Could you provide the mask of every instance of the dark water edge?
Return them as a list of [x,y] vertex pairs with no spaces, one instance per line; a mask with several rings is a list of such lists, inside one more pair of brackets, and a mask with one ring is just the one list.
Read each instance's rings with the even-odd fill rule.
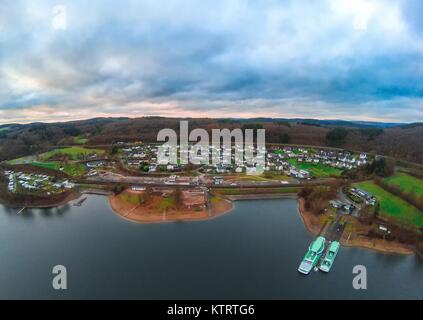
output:
[[[415,256],[403,256],[387,255],[363,249],[342,247],[330,273],[313,272],[308,276],[299,275],[297,268],[309,244],[314,238],[305,228],[299,215],[297,201],[293,199],[256,200],[237,202],[232,213],[207,221],[154,224],[138,224],[121,219],[110,209],[106,197],[90,195],[81,207],[68,205],[57,208],[27,210],[20,215],[16,215],[17,210],[0,206],[0,299],[46,298],[61,299],[328,299],[423,299],[423,260]],[[52,267],[59,264],[66,266],[68,274],[68,290],[58,292],[52,288]],[[363,265],[367,267],[368,290],[354,290],[352,284],[353,277],[352,270],[355,265]]]

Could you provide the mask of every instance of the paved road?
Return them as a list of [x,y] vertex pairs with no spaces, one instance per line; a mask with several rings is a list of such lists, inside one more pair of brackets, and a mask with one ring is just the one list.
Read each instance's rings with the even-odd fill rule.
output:
[[326,230],[325,234],[325,238],[330,241],[339,241],[340,237],[341,238],[345,228],[345,223],[342,223],[340,222],[342,215],[338,215],[336,219]]
[[217,186],[213,184],[209,176],[203,175],[196,177],[179,176],[174,182],[170,182],[167,176],[160,177],[134,176],[128,176],[109,172],[107,173],[102,173],[96,176],[86,178],[86,183],[115,183],[132,184],[150,186],[200,186],[218,188],[240,188],[275,187],[291,187],[302,186],[306,182],[312,184],[319,184],[329,181],[318,179],[310,181],[300,181],[296,179],[290,179],[282,182],[281,180],[257,181],[225,181]]

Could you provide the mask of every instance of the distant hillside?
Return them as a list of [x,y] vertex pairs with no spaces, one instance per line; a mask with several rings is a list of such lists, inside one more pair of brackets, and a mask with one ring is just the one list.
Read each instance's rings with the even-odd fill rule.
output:
[[[326,126],[330,127],[341,126],[356,128],[368,128],[372,127],[377,128],[387,128],[400,126],[405,125],[400,123],[373,122],[365,121],[356,121],[334,120],[306,119],[298,118],[290,118],[292,119],[284,118],[260,118],[240,119],[234,118],[236,119],[223,119],[229,121],[231,120],[243,123],[259,122],[261,123],[282,122],[302,124],[320,126]],[[406,125],[412,125],[411,123]]]
[[[423,163],[423,124],[419,123],[403,125],[391,123],[355,122],[335,120],[295,119],[271,119],[267,118],[245,119],[189,119],[190,129],[203,128],[210,132],[214,128],[242,128],[246,126],[262,127],[266,129],[266,141],[272,143],[281,143],[302,144],[322,146],[332,146],[387,155],[418,163]],[[163,128],[172,128],[178,132],[180,119],[156,117],[132,118],[100,118],[62,123],[34,123],[25,125],[15,124],[4,125],[0,126],[0,160],[10,159],[42,151],[54,145],[74,144],[76,137],[84,137],[83,141],[88,140],[88,145],[96,145],[114,143],[121,141],[126,142],[137,141],[156,142],[157,132]]]

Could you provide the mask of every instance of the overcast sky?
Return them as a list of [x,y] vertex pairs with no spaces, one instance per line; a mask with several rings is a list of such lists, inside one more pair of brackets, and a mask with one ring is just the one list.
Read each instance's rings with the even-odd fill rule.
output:
[[0,0],[0,123],[44,121],[61,121],[102,116],[126,116],[135,117],[147,115],[210,117],[291,117],[404,122],[423,121],[423,0],[366,1],[362,0],[292,1],[171,0],[159,1],[73,0],[69,1],[27,0]]

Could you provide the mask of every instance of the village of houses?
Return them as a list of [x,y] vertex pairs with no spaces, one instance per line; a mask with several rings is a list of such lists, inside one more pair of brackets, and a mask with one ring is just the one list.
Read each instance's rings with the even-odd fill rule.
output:
[[[326,166],[338,169],[341,171],[354,169],[367,163],[368,159],[367,154],[363,153],[356,155],[347,151],[333,151],[313,148],[311,153],[308,148],[281,147],[272,147],[264,152],[251,151],[257,154],[257,161],[265,154],[266,160],[264,168],[252,165],[248,165],[246,161],[235,163],[235,153],[244,151],[241,146],[233,146],[232,149],[225,149],[217,150],[214,146],[210,146],[209,152],[210,156],[207,159],[206,163],[202,163],[200,171],[207,174],[240,174],[244,173],[249,174],[260,174],[264,172],[275,171],[299,179],[310,179],[314,176],[309,170],[301,169],[302,164],[309,164],[319,166]],[[123,148],[121,150],[123,163],[129,167],[138,169],[148,173],[165,172],[181,172],[185,170],[182,165],[169,164],[166,159],[158,160],[157,154],[158,150],[157,146],[151,145],[136,146]],[[213,164],[208,159],[211,159],[214,153],[220,151],[220,164]],[[232,161],[226,164],[224,160],[226,154],[231,154]],[[201,157],[197,155],[193,155],[194,160],[201,161]],[[293,164],[289,159],[295,159],[299,165]],[[179,151],[172,151],[176,153]]]
[[52,177],[45,174],[26,173],[20,172],[16,172],[9,170],[5,170],[4,174],[8,179],[8,191],[12,193],[21,192],[43,192],[49,195],[62,192],[65,189],[73,189],[76,185],[68,180],[57,180]]
[[[125,145],[119,143],[118,151],[114,155],[108,154],[100,159],[94,154],[88,157],[89,161],[84,161],[86,171],[82,179],[93,179],[102,174],[112,173],[117,162],[130,172],[136,170],[145,175],[144,186],[140,184],[135,184],[131,187],[133,191],[138,192],[145,191],[145,185],[153,181],[156,193],[160,191],[164,197],[171,192],[169,185],[187,186],[183,192],[184,203],[189,207],[195,206],[202,207],[206,205],[205,187],[224,185],[228,187],[240,187],[239,183],[224,184],[227,176],[235,176],[262,175],[268,172],[277,174],[280,183],[285,185],[294,184],[300,184],[312,179],[323,179],[338,175],[344,171],[353,169],[366,164],[369,160],[366,153],[357,154],[347,151],[339,151],[315,148],[283,146],[272,146],[261,154],[265,154],[265,167],[250,166],[246,161],[240,162],[221,163],[214,165],[209,162],[195,167],[195,175],[184,176],[187,167],[171,164],[162,160],[158,160],[158,146],[153,144]],[[72,178],[60,180],[46,174],[16,172],[12,170],[5,170],[4,174],[8,179],[8,191],[12,193],[20,192],[31,193],[44,193],[48,195],[72,189],[78,184],[72,183]],[[230,149],[217,150],[210,145],[210,159],[214,152],[220,152],[221,161],[225,159],[225,154],[231,154],[230,159],[235,160],[234,154],[243,150],[238,146],[234,146]],[[357,206],[351,201],[342,201],[338,199],[331,202],[331,206],[353,213]],[[351,190],[352,194],[362,199],[369,204],[374,205],[374,197],[362,190]],[[260,153],[253,149],[252,151],[260,157]],[[199,175],[207,178],[199,181]],[[276,182],[269,179],[269,183]],[[250,185],[256,182],[249,181]],[[127,181],[132,181],[129,176]],[[259,186],[264,186],[262,181]],[[157,173],[161,174],[157,178]]]

